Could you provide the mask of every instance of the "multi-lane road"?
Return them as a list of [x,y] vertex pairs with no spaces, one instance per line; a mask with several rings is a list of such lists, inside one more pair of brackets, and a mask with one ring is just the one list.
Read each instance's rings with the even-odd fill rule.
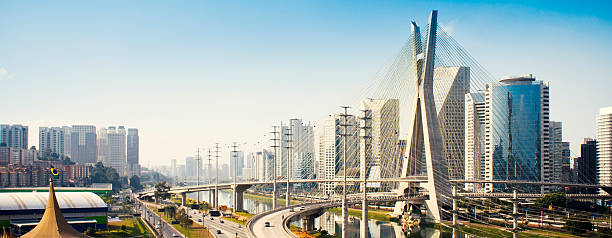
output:
[[141,214],[141,218],[145,220],[154,230],[157,237],[173,237],[171,238],[178,237],[186,237],[179,232],[173,227],[162,219],[158,214],[148,208],[144,202],[143,204],[140,200],[134,199],[136,205],[137,203],[138,210]]
[[[202,213],[196,210],[192,209],[188,209],[188,213],[193,221],[198,224],[208,228],[220,238],[227,237],[238,237],[245,238],[247,237],[245,228],[237,223],[231,221],[225,220],[221,223],[220,217],[214,217],[212,221],[210,216],[203,217]],[[219,235],[217,231],[222,232]]]
[[[303,206],[305,210],[316,209],[321,206],[323,206],[327,203],[313,203],[311,204],[304,204],[301,206],[293,206],[286,208],[281,208],[270,212],[262,216],[255,217],[252,221],[250,225],[247,229],[251,229],[252,234],[256,237],[290,237],[284,229],[283,224],[283,220],[290,215],[301,210]],[[266,226],[266,223],[269,223],[269,226]]]

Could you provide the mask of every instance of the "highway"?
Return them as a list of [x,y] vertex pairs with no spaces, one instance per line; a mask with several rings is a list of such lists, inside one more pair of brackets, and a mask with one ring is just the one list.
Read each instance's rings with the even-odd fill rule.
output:
[[140,200],[134,199],[136,205],[138,204],[140,214],[143,219],[153,228],[156,233],[156,237],[186,237],[176,230],[176,229],[166,222],[153,211],[148,208],[144,202],[143,204]]
[[[223,223],[220,223],[220,217],[214,217],[213,220],[210,220],[210,216],[202,217],[202,213],[201,213],[196,210],[192,209],[188,209],[188,213],[193,221],[198,224],[202,225],[209,228],[216,236],[220,238],[227,237],[238,237],[247,238],[246,230],[243,226],[231,221],[223,220]],[[217,234],[217,230],[221,230],[221,234]]]
[[[283,225],[283,220],[291,214],[292,214],[291,210],[293,207],[294,211],[300,211],[300,205],[296,205],[288,208],[281,208],[273,210],[268,213],[261,216],[256,217],[252,221],[249,228],[247,229],[251,229],[252,234],[256,237],[289,237],[285,231]],[[305,210],[314,209],[329,203],[320,204],[322,203],[315,203],[313,204],[304,204]],[[265,225],[266,221],[270,223],[270,227],[266,227]]]

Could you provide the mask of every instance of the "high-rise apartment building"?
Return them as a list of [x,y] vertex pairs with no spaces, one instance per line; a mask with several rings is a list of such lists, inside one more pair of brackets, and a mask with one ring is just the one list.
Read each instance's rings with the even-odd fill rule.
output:
[[196,179],[197,175],[197,168],[196,164],[197,162],[195,157],[190,156],[185,158],[185,175],[183,176]]
[[57,156],[57,158],[63,158],[66,156],[65,149],[65,145],[66,145],[65,141],[66,137],[64,133],[66,131],[62,128],[58,127],[39,127],[39,151],[42,156]]
[[[464,167],[465,169],[464,176],[466,180],[484,180],[485,148],[485,117],[486,113],[485,98],[484,92],[476,92],[474,93],[469,93],[465,95],[465,139],[464,143],[465,149],[465,163]],[[480,184],[475,184],[465,183],[465,189],[469,191],[474,191],[481,192],[481,188]]]
[[438,67],[434,69],[434,75],[433,79],[434,89],[434,98],[444,145],[449,172],[449,179],[460,179],[464,178],[465,151],[464,142],[465,94],[470,92],[470,68],[461,66],[450,66],[446,67]]
[[563,142],[562,133],[562,122],[550,121],[550,158],[552,165],[552,182],[563,182],[567,183],[570,179],[570,148],[569,142]]
[[596,125],[597,129],[596,134],[597,156],[597,178],[598,184],[603,185],[612,185],[612,107],[606,107],[600,109],[599,113],[597,116]]
[[[515,180],[553,182],[553,164],[550,159],[549,90],[548,83],[537,81],[532,75],[502,79],[499,83],[491,83],[486,86],[485,99],[486,110],[485,123],[485,150],[484,179],[493,181],[504,180]],[[522,185],[518,187],[520,192],[549,192],[549,188],[543,187],[540,191],[540,186]],[[483,189],[487,192],[505,190],[507,186],[500,184],[485,184]]]
[[128,145],[126,149],[127,153],[126,169],[129,177],[131,177],[135,175],[140,176],[139,153],[139,140],[138,129],[130,128],[128,131],[126,144]]
[[[344,155],[346,152],[347,163],[347,173],[349,176],[353,175],[357,176],[359,168],[359,160],[355,158],[359,157],[359,145],[358,141],[359,131],[357,121],[355,116],[349,115],[345,117],[338,114],[333,115],[329,115],[325,121],[323,131],[319,138],[319,165],[318,178],[327,179],[334,179],[339,176],[341,171],[343,171]],[[332,192],[335,185],[336,184],[329,182],[319,184],[321,190],[328,194]],[[345,134],[343,125],[347,125]],[[346,151],[345,150],[344,141],[346,138]],[[344,139],[343,134],[349,135]]]
[[[361,137],[366,136],[366,140],[362,140],[362,138],[358,138],[360,146],[360,161],[365,158],[365,167],[361,169],[360,173],[364,173],[369,178],[377,179],[378,178],[392,176],[391,169],[395,161],[394,155],[398,144],[399,132],[399,100],[395,99],[366,99],[361,102],[362,117],[367,117],[368,121],[367,130],[362,130]],[[364,128],[365,119],[359,122],[359,124]],[[369,185],[369,187],[376,187],[381,184],[379,183]]]
[[71,136],[72,128],[69,126],[62,126],[61,129],[63,133],[64,137],[64,155],[69,157],[72,158],[71,152]]
[[171,161],[170,176],[174,177],[178,176],[177,169],[177,163],[176,159],[172,159]]
[[291,157],[291,178],[296,179],[307,178],[311,177],[314,172],[315,155],[314,138],[314,133],[313,128],[310,123],[306,124],[300,119],[290,119],[288,125],[284,125],[280,127],[280,146],[278,151],[277,168],[277,176],[286,177],[287,173],[289,157]]
[[292,166],[292,170],[291,174],[293,179],[302,179],[313,178],[315,158],[314,135],[313,127],[310,123],[306,124],[300,119],[292,119],[288,122],[291,129],[291,134],[292,146],[291,150]]
[[28,126],[25,126],[17,124],[13,125],[3,124],[0,127],[0,144],[4,144],[8,147],[19,148],[27,150],[28,148]]
[[[575,158],[573,164],[574,166],[572,176],[572,182],[575,183],[593,184],[597,184],[597,144],[595,140],[591,138],[584,138],[583,142],[580,147],[580,157]],[[577,189],[582,193],[596,193],[597,189],[587,188]]]
[[101,162],[104,163],[104,162],[108,156],[108,151],[109,153],[108,146],[108,129],[106,128],[99,128],[97,132],[97,158],[97,162]]
[[70,139],[71,147],[71,157],[74,162],[83,164],[86,163],[94,163],[97,161],[98,153],[96,127],[91,125],[73,125],[71,129],[71,135]]
[[[229,167],[230,171],[230,175],[233,180],[233,176],[237,176],[239,178],[243,176],[242,172],[244,167],[244,151],[239,151],[235,152],[230,152],[230,163]],[[235,168],[237,168],[237,173],[235,173]]]
[[103,162],[104,165],[114,168],[120,176],[126,176],[125,166],[126,168],[126,132],[124,127],[120,126],[117,128],[113,126],[109,126],[106,132],[107,134],[107,150],[105,159]]
[[269,181],[273,180],[274,153],[270,151],[266,150],[261,151],[263,152],[256,152],[255,155],[255,161],[254,168],[256,168],[256,172],[255,178],[260,181]]

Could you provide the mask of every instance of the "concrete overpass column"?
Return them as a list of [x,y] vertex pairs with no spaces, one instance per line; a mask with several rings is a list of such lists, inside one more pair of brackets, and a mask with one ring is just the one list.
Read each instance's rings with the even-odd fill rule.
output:
[[240,190],[236,189],[235,194],[236,201],[235,204],[236,211],[243,211],[244,209],[243,204],[244,200],[244,190]]
[[182,206],[186,206],[187,204],[186,205],[187,197],[185,192],[183,193],[181,193],[181,204]]
[[315,221],[314,223],[315,216],[305,216],[303,217],[302,218],[302,228],[304,232],[308,232],[313,231],[315,226],[314,227]]
[[219,205],[218,204],[218,188],[213,189],[215,190],[211,190],[213,193],[213,209],[218,209]]

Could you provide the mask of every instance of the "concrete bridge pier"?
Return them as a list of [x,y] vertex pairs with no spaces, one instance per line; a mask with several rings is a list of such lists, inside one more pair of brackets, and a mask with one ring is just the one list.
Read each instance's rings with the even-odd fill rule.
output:
[[234,212],[243,211],[244,209],[244,192],[252,185],[238,185],[233,187],[234,201]]
[[218,189],[216,188],[214,189],[212,189],[211,192],[213,195],[212,208],[214,209],[218,209]]
[[298,218],[302,220],[302,228],[304,232],[314,231],[315,225],[315,221],[314,223],[315,218],[316,218],[324,214],[327,209],[317,209],[301,214]]
[[305,233],[306,232],[314,231],[315,225],[315,218],[319,216],[312,215],[308,215],[310,216],[303,216],[302,219],[302,229]]
[[181,204],[182,206],[186,206],[187,204],[187,196],[186,192],[182,192],[184,193],[181,193]]

